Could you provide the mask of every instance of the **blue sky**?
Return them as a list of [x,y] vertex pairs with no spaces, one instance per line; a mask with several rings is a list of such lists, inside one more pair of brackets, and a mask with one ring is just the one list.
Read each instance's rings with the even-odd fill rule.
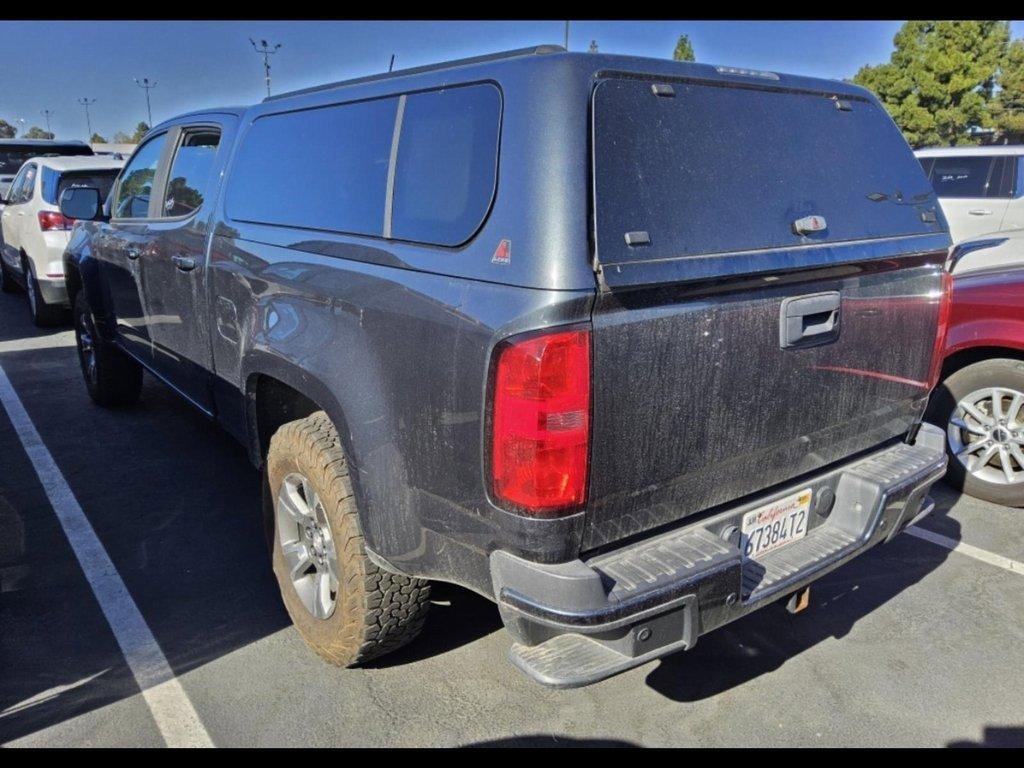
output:
[[[247,42],[250,36],[284,44],[272,60],[272,85],[275,92],[384,71],[392,52],[396,54],[395,69],[537,44],[563,42],[564,24],[558,21],[470,22],[207,22],[0,22],[5,64],[0,72],[0,117],[22,129],[17,119],[44,127],[43,109],[52,109],[51,127],[60,138],[85,138],[85,115],[77,99],[84,96],[98,100],[90,109],[93,128],[108,138],[119,129],[130,133],[138,122],[146,119],[144,92],[132,81],[146,76],[159,83],[151,93],[154,122],[198,107],[255,103],[265,95],[261,60]],[[862,64],[887,61],[900,21],[849,22],[578,21],[570,25],[570,49],[584,51],[595,38],[601,51],[669,58],[679,33],[689,34],[699,61],[833,78],[851,77]],[[1013,37],[1024,37],[1024,22],[1012,22]]]

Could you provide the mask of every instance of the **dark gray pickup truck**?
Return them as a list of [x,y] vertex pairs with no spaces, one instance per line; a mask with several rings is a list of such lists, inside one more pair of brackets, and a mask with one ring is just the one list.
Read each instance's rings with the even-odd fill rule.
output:
[[145,369],[243,441],[264,478],[264,516],[283,599],[299,631],[317,652],[337,665],[357,664],[408,642],[423,626],[430,579],[459,583],[495,601],[514,640],[509,657],[524,673],[553,686],[583,685],[694,644],[700,635],[781,598],[799,608],[808,583],[895,534],[932,508],[926,492],[945,469],[942,435],[920,421],[935,378],[948,310],[947,227],[928,181],[897,129],[872,94],[849,84],[731,68],[565,51],[543,47],[354,80],[270,98],[253,107],[192,112],[151,129],[104,203],[94,189],[68,189],[61,201],[65,215],[79,220],[64,259],[83,373],[92,399],[108,407],[136,400]]

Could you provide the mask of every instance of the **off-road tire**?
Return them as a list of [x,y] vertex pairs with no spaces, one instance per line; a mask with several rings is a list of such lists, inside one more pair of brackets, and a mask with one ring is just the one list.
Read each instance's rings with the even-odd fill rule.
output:
[[[410,642],[421,631],[429,606],[429,582],[384,570],[368,559],[349,473],[349,465],[336,430],[325,412],[319,411],[307,417],[282,425],[272,437],[266,461],[265,511],[271,519],[273,567],[286,609],[302,637],[319,655],[332,664],[349,667],[386,654]],[[308,480],[318,495],[329,523],[337,555],[339,587],[334,612],[326,619],[315,618],[303,604],[295,590],[285,564],[274,508],[284,478],[293,473],[299,473]]]
[[[138,401],[142,387],[143,371],[141,365],[117,348],[101,339],[96,331],[95,320],[84,291],[79,291],[75,297],[73,315],[79,362],[90,398],[97,404],[104,407],[118,407],[131,405]],[[83,349],[83,330],[87,330],[91,336],[95,359],[95,373],[90,375]]]
[[[945,434],[949,420],[957,403],[972,392],[988,387],[1003,387],[1024,393],[1024,361],[1006,358],[993,358],[970,365],[955,372],[937,386],[932,396],[926,416],[926,420],[940,427]],[[952,452],[947,438],[945,444],[949,461],[946,482],[954,488],[974,497],[1005,506],[1024,507],[1024,487],[1019,483],[1002,485],[988,482],[969,473],[959,459]]]

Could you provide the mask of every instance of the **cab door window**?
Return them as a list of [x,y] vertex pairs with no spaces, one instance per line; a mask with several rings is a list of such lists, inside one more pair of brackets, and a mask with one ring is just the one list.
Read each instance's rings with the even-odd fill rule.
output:
[[161,210],[161,217],[174,218],[188,216],[200,207],[209,191],[213,167],[220,136],[219,129],[203,127],[183,130],[168,176],[168,181]]
[[142,146],[122,172],[113,209],[113,217],[131,219],[148,218],[151,194],[159,161],[166,141],[166,133],[155,137]]

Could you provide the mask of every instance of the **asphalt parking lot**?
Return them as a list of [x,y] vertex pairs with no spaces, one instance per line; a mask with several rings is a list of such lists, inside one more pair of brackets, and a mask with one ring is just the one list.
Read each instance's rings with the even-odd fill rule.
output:
[[[1024,744],[1024,513],[938,490],[938,509],[921,527],[968,546],[969,555],[909,534],[874,550],[814,585],[810,609],[794,617],[775,605],[701,639],[693,651],[656,661],[586,689],[555,692],[528,681],[504,660],[510,642],[491,603],[463,589],[438,584],[426,630],[417,643],[369,667],[347,670],[329,667],[304,646],[281,605],[257,519],[258,479],[240,446],[149,377],[139,406],[118,412],[93,407],[82,385],[70,329],[39,330],[30,325],[23,295],[0,295],[0,365],[157,642],[214,746],[415,746],[526,745],[677,746],[766,745],[932,746]],[[0,410],[0,743],[15,746],[161,746],[165,741],[7,412]]]

